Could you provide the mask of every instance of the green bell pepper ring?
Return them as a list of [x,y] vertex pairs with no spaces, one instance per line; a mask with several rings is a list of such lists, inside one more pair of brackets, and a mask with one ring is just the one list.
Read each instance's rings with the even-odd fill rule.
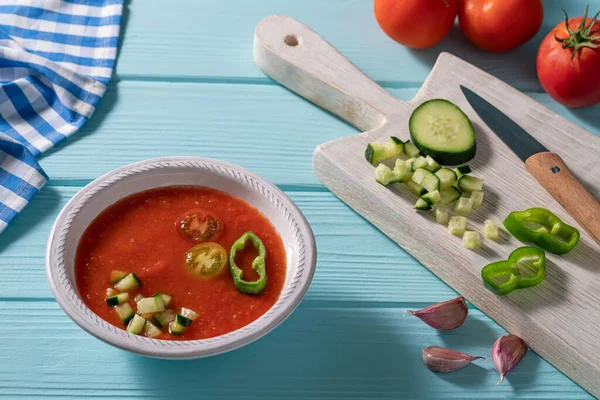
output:
[[[520,247],[515,250],[509,255],[508,260],[500,261],[489,264],[482,269],[481,276],[487,288],[501,295],[506,295],[514,290],[534,286],[540,283],[544,280],[546,274],[545,261],[546,260],[544,251],[536,247]],[[532,276],[525,276],[521,273],[519,263],[523,261],[530,261],[527,267],[534,270],[535,274]]]
[[[249,294],[259,294],[264,290],[267,282],[266,267],[266,249],[261,239],[253,232],[250,231],[245,233],[233,243],[230,252],[230,272],[233,278],[234,283],[237,289],[241,292]],[[252,269],[258,273],[259,277],[256,281],[247,281],[243,279],[243,271],[236,265],[235,260],[236,252],[243,249],[248,241],[250,241],[258,253],[252,262]]]
[[575,228],[565,223],[557,216],[548,210],[543,208],[532,208],[524,211],[515,212],[511,212],[503,222],[506,229],[516,238],[522,242],[529,243],[533,243],[545,250],[554,254],[565,254],[572,250],[578,243],[580,235],[579,231]]

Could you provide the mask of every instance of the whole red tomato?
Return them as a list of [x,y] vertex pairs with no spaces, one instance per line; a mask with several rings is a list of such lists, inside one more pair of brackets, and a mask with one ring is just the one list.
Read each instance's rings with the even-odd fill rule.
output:
[[408,47],[421,49],[430,47],[441,41],[451,30],[457,14],[458,0],[374,0],[375,16],[382,30],[394,40]]
[[574,108],[592,105],[600,102],[600,22],[586,17],[587,9],[585,16],[568,19],[569,33],[565,22],[560,23],[545,37],[540,46],[537,57],[537,72],[541,84],[551,97],[565,106]]
[[517,48],[534,37],[541,27],[543,18],[543,5],[541,0],[461,0],[458,11],[460,28],[469,40],[481,49],[491,52],[504,52]]

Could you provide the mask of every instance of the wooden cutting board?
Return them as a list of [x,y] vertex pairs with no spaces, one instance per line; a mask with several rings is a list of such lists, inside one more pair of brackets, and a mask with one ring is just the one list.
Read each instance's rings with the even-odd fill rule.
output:
[[484,124],[465,99],[458,85],[470,88],[496,106],[524,128],[551,151],[560,154],[564,161],[597,198],[600,192],[600,138],[565,119],[508,85],[451,54],[442,53],[416,97],[408,102],[398,100],[370,79],[314,31],[293,18],[277,15],[264,18],[255,29],[254,60],[265,73],[291,90],[354,125],[364,133],[326,143],[317,147],[313,161],[314,173],[332,192],[397,243],[439,277],[510,332],[522,337],[531,348],[597,397],[600,393],[600,248],[582,228],[580,243],[571,253],[561,256],[547,254],[547,277],[543,283],[533,288],[516,291],[506,296],[495,295],[484,287],[480,274],[482,267],[491,262],[506,259],[511,251],[523,245],[504,231],[498,241],[484,239],[482,248],[475,251],[463,248],[461,238],[449,234],[445,226],[437,224],[431,213],[416,213],[412,207],[417,198],[402,186],[389,190],[374,180],[374,168],[364,158],[364,149],[369,142],[386,140],[393,135],[405,140],[409,139],[408,118],[417,105],[432,98],[445,98],[458,105],[471,119],[476,130],[477,155],[470,163],[475,175],[485,179],[485,202],[469,216],[468,229],[482,232],[484,219],[495,219],[500,222],[512,211],[535,207],[547,207],[571,225],[578,226],[553,198],[528,174],[522,161]]

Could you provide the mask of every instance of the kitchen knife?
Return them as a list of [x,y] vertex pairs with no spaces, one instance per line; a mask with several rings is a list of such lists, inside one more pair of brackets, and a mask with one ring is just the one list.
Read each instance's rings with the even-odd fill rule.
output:
[[524,161],[527,170],[600,245],[600,203],[571,172],[558,154],[551,152],[511,119],[491,104],[469,89],[461,86],[461,90],[472,107],[493,132],[520,158]]

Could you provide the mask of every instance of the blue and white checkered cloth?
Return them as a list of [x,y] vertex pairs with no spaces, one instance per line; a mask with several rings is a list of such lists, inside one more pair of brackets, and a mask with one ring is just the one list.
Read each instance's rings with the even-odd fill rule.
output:
[[27,205],[29,201],[44,185],[48,178],[35,158],[79,130],[93,114],[109,82],[115,62],[123,4],[123,0],[0,0],[0,233],[4,230],[12,219]]

